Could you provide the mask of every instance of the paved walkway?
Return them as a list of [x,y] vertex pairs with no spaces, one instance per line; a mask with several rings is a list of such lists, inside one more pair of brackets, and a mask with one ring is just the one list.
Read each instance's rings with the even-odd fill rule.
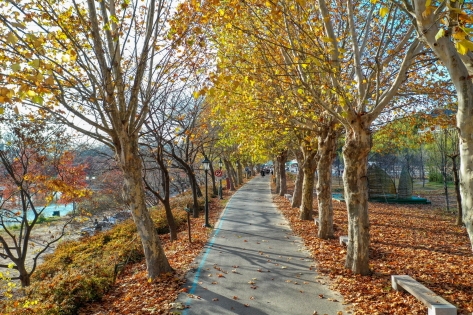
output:
[[228,203],[220,219],[215,225],[213,235],[195,263],[195,269],[187,274],[187,283],[188,293],[181,293],[177,301],[189,307],[183,310],[177,311],[184,315],[196,314],[201,315],[243,314],[260,315],[267,314],[288,315],[337,314],[344,309],[341,296],[324,285],[324,280],[315,271],[315,264],[308,252],[304,249],[302,240],[294,236],[286,221],[272,202],[269,184],[270,176],[257,176],[236,192]]

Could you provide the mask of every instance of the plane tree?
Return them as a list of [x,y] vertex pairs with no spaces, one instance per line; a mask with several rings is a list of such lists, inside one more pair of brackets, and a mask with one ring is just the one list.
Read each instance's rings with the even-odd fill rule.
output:
[[452,1],[394,0],[393,3],[405,11],[407,15],[412,21],[420,40],[430,47],[439,60],[440,64],[448,73],[455,89],[458,104],[456,116],[456,125],[459,132],[460,180],[461,205],[463,213],[463,221],[473,247],[473,175],[471,171],[473,164],[473,127],[471,123],[473,112],[473,43],[470,39],[472,19],[471,6],[463,1]]
[[[404,82],[409,81],[408,71],[423,47],[415,36],[414,29],[401,11],[395,8],[389,9],[371,2],[357,3],[348,0],[335,2],[318,1],[318,5],[306,1],[233,3],[227,6],[211,7],[204,17],[209,20],[210,13],[214,13],[213,25],[218,25],[224,34],[226,51],[234,45],[234,51],[246,52],[239,46],[241,42],[229,36],[230,32],[235,38],[248,37],[249,48],[261,43],[272,46],[271,53],[279,50],[284,62],[278,56],[278,83],[285,79],[284,94],[298,94],[304,101],[290,103],[293,109],[303,114],[321,107],[324,111],[318,118],[327,123],[333,119],[344,127],[345,137],[343,153],[345,162],[344,183],[349,222],[348,234],[349,238],[346,267],[358,274],[369,274],[369,233],[367,181],[367,160],[372,141],[371,128],[373,123],[394,104],[402,104],[403,98],[400,94]],[[246,73],[247,80],[260,83],[267,82],[256,73],[260,69],[257,65],[254,70],[247,66]],[[231,65],[240,60],[236,58],[227,61],[236,54],[223,53],[220,59]],[[219,75],[228,68],[219,68]],[[334,154],[328,154],[325,158],[333,158]],[[258,91],[267,91],[267,85]],[[297,108],[297,104],[310,106]],[[427,62],[422,59],[420,66]],[[257,62],[262,58],[252,58]]]
[[[413,30],[396,10],[386,12],[380,11],[378,6],[368,3],[354,3],[350,0],[339,2],[337,6],[322,0],[318,6],[306,5],[305,9],[311,12],[312,20],[296,20],[298,9],[296,5],[284,7],[287,22],[293,22],[308,34],[311,28],[323,33],[322,37],[309,37],[304,41],[291,41],[288,48],[295,52],[287,55],[286,60],[294,63],[298,81],[307,97],[312,98],[343,126],[345,137],[343,152],[345,167],[343,177],[346,203],[348,214],[348,233],[349,239],[345,266],[357,274],[369,275],[369,232],[367,178],[367,160],[372,141],[371,132],[372,123],[395,101],[403,101],[395,96],[402,84],[407,78],[407,71],[414,61],[415,55],[421,51],[422,46],[413,35]],[[315,81],[315,76],[306,75],[311,71],[324,71],[328,79],[321,84]],[[297,59],[299,49],[306,52],[303,59]],[[307,42],[310,38],[312,45]],[[299,35],[297,39],[303,38]]]
[[169,30],[168,23],[172,9],[171,1],[150,0],[145,6],[139,1],[55,1],[4,1],[1,6],[0,27],[3,34],[1,51],[3,78],[2,101],[10,106],[27,107],[52,114],[63,124],[114,149],[117,162],[124,175],[124,196],[130,208],[143,246],[149,278],[156,278],[159,274],[172,271],[145,203],[145,191],[142,180],[142,166],[139,151],[139,135],[148,114],[151,103],[160,92],[164,82],[173,76],[173,71],[179,63],[173,63],[178,48],[172,45],[167,35]]

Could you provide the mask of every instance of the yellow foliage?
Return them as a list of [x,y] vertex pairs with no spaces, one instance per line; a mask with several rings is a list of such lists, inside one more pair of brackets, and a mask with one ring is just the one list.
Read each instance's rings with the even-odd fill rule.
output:
[[379,12],[381,17],[383,17],[389,12],[389,8],[385,7],[382,7]]
[[473,51],[473,42],[469,40],[463,39],[463,40],[456,42],[455,45],[457,50],[460,54],[465,55],[469,51]]
[[457,40],[461,40],[465,39],[467,35],[463,30],[459,29],[457,29],[454,33],[453,31],[452,37]]
[[442,27],[437,33],[435,37],[436,41],[438,41],[438,39],[444,36],[445,36],[445,31]]

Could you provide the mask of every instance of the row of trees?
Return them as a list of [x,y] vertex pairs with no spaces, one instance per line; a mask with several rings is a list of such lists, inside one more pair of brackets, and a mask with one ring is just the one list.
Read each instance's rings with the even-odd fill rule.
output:
[[170,209],[171,184],[174,170],[181,169],[174,177],[187,177],[194,196],[194,216],[198,215],[197,197],[201,194],[195,172],[200,166],[198,159],[206,157],[212,160],[222,158],[234,185],[242,180],[242,162],[231,155],[239,149],[233,146],[217,150],[215,144],[219,136],[218,127],[211,124],[208,107],[199,96],[205,84],[205,68],[209,61],[204,59],[201,46],[197,41],[195,46],[184,51],[180,44],[181,36],[175,29],[180,23],[171,19],[174,8],[172,1],[151,0],[144,7],[140,1],[120,1],[98,2],[90,0],[85,2],[69,1],[5,1],[0,4],[0,26],[2,33],[0,55],[2,68],[0,98],[3,115],[9,109],[16,118],[27,115],[34,126],[47,117],[60,125],[76,131],[111,149],[122,178],[123,187],[122,202],[130,209],[143,245],[149,277],[155,279],[160,273],[172,271],[162,248],[147,206],[161,202],[167,211],[172,240],[177,236]]
[[[346,267],[359,274],[369,274],[369,230],[366,175],[374,125],[400,116],[411,108],[422,109],[439,104],[453,102],[452,91],[457,90],[457,125],[460,131],[461,183],[464,222],[473,241],[472,179],[468,171],[472,162],[468,147],[473,146],[469,122],[471,118],[470,42],[462,35],[469,20],[458,1],[448,1],[450,5],[422,0],[354,2],[350,0],[314,3],[310,1],[188,1],[173,7],[171,0],[149,0],[144,7],[140,1],[36,1],[2,1],[0,10],[2,77],[1,102],[20,112],[32,107],[39,116],[48,113],[61,123],[113,149],[117,164],[124,176],[124,202],[129,205],[143,245],[150,278],[171,270],[161,246],[147,207],[145,184],[153,192],[158,182],[147,176],[147,170],[159,165],[162,178],[167,178],[166,163],[180,163],[181,167],[192,164],[198,156],[213,158],[222,155],[230,174],[239,176],[243,163],[252,164],[268,154],[274,158],[279,193],[284,194],[286,189],[284,164],[291,149],[298,159],[301,171],[295,188],[304,191],[300,202],[301,219],[310,219],[315,169],[319,177],[317,185],[320,226],[319,237],[333,237],[331,197],[331,169],[338,137],[344,133],[344,183],[349,223]],[[155,195],[164,204],[169,198],[169,187],[165,183],[161,194]],[[237,170],[233,171],[230,161],[236,162]],[[215,151],[217,140],[222,151]],[[194,171],[186,168],[188,176]],[[198,186],[191,180],[192,189]]]
[[[193,25],[192,32],[181,31],[187,41],[183,45],[202,35],[208,39],[208,54],[215,58],[218,67],[210,78],[213,87],[206,95],[206,101],[212,105],[217,120],[227,132],[232,134],[234,141],[250,147],[254,151],[263,148],[272,153],[276,161],[279,193],[284,195],[284,163],[289,150],[297,157],[301,171],[295,188],[303,191],[301,205],[301,219],[310,219],[312,198],[313,174],[316,169],[319,177],[317,184],[319,218],[320,222],[319,236],[324,238],[333,237],[330,177],[336,139],[343,133],[345,143],[343,149],[344,165],[343,179],[349,222],[346,267],[358,274],[369,274],[369,234],[367,176],[368,157],[372,146],[373,132],[378,125],[400,117],[457,102],[457,125],[460,132],[462,159],[460,171],[463,208],[465,212],[463,219],[469,235],[473,236],[471,201],[471,174],[466,170],[471,162],[469,130],[465,123],[471,118],[470,103],[469,42],[462,27],[470,22],[468,12],[463,12],[463,4],[458,2],[392,1],[355,2],[348,1],[286,1],[204,2],[189,1],[181,6],[183,25]],[[293,205],[298,207],[299,198],[293,198]]]

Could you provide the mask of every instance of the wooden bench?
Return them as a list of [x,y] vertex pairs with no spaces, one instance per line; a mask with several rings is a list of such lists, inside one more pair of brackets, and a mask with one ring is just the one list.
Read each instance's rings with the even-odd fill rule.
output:
[[428,308],[428,315],[457,315],[457,309],[456,307],[437,295],[432,291],[420,283],[415,280],[411,277],[407,275],[392,275],[391,277],[393,290],[402,291],[407,291],[425,304]]
[[292,202],[292,198],[293,198],[291,194],[285,194],[284,197],[290,201],[288,202]]
[[347,246],[348,244],[348,236],[341,236],[339,237],[340,245],[342,245],[343,247],[343,245]]

